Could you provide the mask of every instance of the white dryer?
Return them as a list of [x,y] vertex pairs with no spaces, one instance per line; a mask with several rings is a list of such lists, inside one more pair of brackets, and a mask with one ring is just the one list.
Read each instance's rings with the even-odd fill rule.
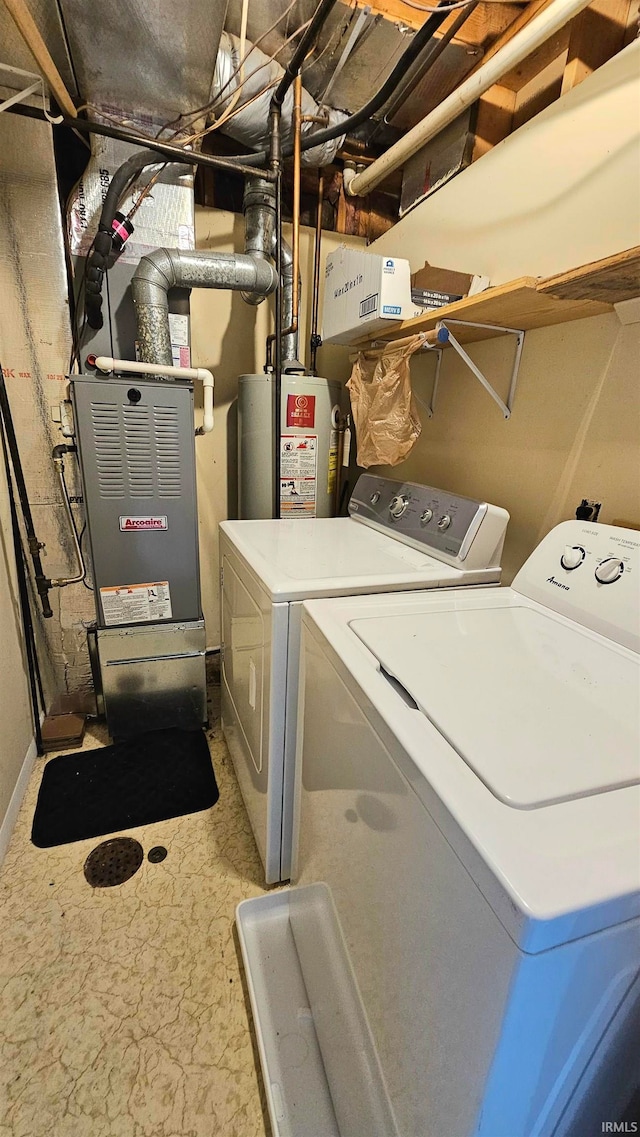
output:
[[349,518],[227,521],[220,525],[222,620],[222,717],[224,731],[264,867],[267,883],[290,879],[301,607],[304,599],[403,590],[435,589],[495,583],[500,579],[500,561],[508,517],[506,510],[425,486],[365,474],[360,477],[349,504]]
[[640,1078],[640,534],[627,529],[568,521],[549,533],[508,588],[332,599],[305,603],[303,617],[296,887],[247,902],[238,908],[238,923],[275,1135],[329,1137],[592,1137],[612,1129]]

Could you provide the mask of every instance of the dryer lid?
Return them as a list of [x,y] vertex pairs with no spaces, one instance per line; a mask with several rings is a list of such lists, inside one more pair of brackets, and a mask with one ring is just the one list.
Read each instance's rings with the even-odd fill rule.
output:
[[376,657],[382,669],[400,683],[421,711],[497,798],[513,808],[533,809],[580,797],[599,794],[640,782],[640,681],[637,655],[569,622],[524,606],[514,606],[428,612],[351,621],[351,629]]

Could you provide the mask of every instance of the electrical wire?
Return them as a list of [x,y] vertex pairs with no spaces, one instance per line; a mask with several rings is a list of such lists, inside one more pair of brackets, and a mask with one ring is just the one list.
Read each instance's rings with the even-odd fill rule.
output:
[[[235,92],[227,109],[230,111],[236,106],[245,82],[244,75],[246,52],[246,40],[249,0],[242,0],[241,24],[240,39],[240,62],[239,81]],[[225,121],[224,114],[221,121]]]
[[[188,137],[179,139],[177,145],[187,145],[218,129],[237,114],[241,112],[280,82],[279,78],[267,84],[259,91],[233,110],[227,107],[220,118],[202,130]],[[245,77],[243,87],[260,71],[267,67],[295,38],[306,30],[309,25],[309,20],[294,31],[277,49],[274,53]],[[213,112],[218,105],[224,102],[223,92],[240,70],[239,64],[228,80],[210,103],[185,117],[194,118]],[[186,122],[169,137],[174,140],[182,129],[186,128]],[[233,96],[234,100],[241,89],[239,85]],[[162,127],[159,134],[166,128]]]
[[[235,77],[239,74],[240,68],[244,65],[251,54],[288,15],[298,2],[298,0],[292,0],[287,7],[265,32],[252,43],[249,49],[232,72],[217,94],[215,99],[167,123],[161,128],[156,137],[159,137],[162,132],[184,119],[189,120],[196,118],[212,109],[220,101],[225,89],[229,87]],[[277,57],[287,44],[308,26],[308,21],[287,37],[268,60],[270,62]],[[246,82],[261,68],[257,68],[247,77]]]

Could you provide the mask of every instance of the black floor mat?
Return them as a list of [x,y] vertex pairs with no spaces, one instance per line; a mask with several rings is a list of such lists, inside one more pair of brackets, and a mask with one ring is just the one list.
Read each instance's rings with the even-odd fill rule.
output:
[[60,756],[48,761],[39,791],[32,829],[32,841],[37,847],[45,848],[100,836],[143,825],[204,810],[217,803],[219,793],[204,732],[169,729],[138,736],[130,740],[102,748]]

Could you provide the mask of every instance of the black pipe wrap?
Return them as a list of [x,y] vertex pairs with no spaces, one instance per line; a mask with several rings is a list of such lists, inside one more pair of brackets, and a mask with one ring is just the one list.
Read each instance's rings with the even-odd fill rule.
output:
[[[417,32],[410,44],[376,94],[357,112],[333,126],[305,135],[301,141],[301,149],[304,151],[323,144],[351,131],[370,119],[390,98],[410,67],[448,15],[450,8],[432,14]],[[260,167],[272,158],[273,144],[270,153],[262,151],[255,154],[231,157],[230,161],[242,161],[246,165]],[[279,158],[290,157],[293,153],[292,143],[282,148]],[[287,81],[282,99],[291,83],[287,71],[278,89]],[[272,107],[276,96],[273,96]]]
[[103,276],[107,269],[107,263],[113,247],[112,236],[112,225],[120,201],[128,188],[146,166],[155,165],[161,160],[156,152],[148,149],[138,151],[129,157],[116,171],[111,180],[103,204],[93,249],[87,261],[85,280],[85,309],[87,321],[90,327],[96,330],[103,326],[102,305],[102,290]]

